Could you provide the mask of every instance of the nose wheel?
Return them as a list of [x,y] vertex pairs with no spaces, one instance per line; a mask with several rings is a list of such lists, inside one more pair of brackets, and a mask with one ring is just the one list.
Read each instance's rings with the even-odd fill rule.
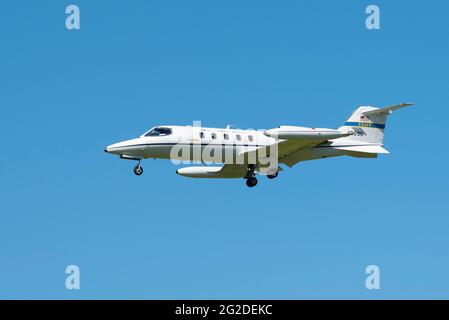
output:
[[143,174],[143,168],[140,164],[140,163],[136,165],[133,170],[135,175],[139,176]]

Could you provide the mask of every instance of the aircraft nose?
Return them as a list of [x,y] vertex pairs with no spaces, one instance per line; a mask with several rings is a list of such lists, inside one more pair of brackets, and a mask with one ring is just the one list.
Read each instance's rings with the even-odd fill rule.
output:
[[109,145],[104,148],[104,152],[107,153],[114,153],[117,144],[111,144],[113,145]]
[[104,152],[111,154],[118,155],[135,155],[136,152],[140,152],[141,146],[141,141],[138,137],[137,139],[134,139],[123,141],[109,145],[104,148]]

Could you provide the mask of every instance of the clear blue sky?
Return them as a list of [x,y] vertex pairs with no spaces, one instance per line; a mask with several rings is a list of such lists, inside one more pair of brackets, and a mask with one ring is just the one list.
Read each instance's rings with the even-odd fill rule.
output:
[[[0,93],[2,150],[0,160],[0,298],[449,298],[449,223],[447,149],[449,26],[447,1],[269,1],[29,1],[3,1],[0,13]],[[395,113],[388,123],[385,142],[391,154],[375,160],[340,158],[303,163],[285,171],[274,182],[262,177],[257,187],[249,190],[242,180],[192,180],[175,175],[176,167],[168,161],[145,161],[143,177],[132,174],[132,163],[104,154],[104,145],[134,137],[156,124],[187,125],[198,119],[206,126],[235,125],[242,128],[269,128],[284,124],[337,128],[358,105],[371,104],[381,106],[410,101],[419,103],[413,108]],[[373,292],[364,289],[366,265],[377,264],[381,270],[381,291]],[[365,27],[365,7],[373,3],[381,7],[381,31],[368,31]],[[81,31],[65,30],[65,6],[74,3],[81,8]],[[81,291],[65,290],[65,266],[76,263],[81,269]]]

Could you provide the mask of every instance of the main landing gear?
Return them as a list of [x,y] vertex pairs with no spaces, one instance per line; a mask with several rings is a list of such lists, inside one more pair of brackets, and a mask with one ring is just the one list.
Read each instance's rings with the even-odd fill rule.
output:
[[276,174],[271,175],[267,175],[267,178],[271,180],[272,179],[274,179],[278,176],[279,172],[274,173]]
[[258,182],[258,181],[255,177],[251,177],[246,180],[246,185],[251,188],[256,186]]
[[[258,182],[257,178],[255,176],[256,165],[248,165],[247,168],[246,174],[244,178],[246,179],[246,185],[251,188],[256,186]],[[279,171],[276,171],[275,173],[268,175],[267,174],[267,178],[271,180],[276,178],[277,176],[278,178]]]
[[254,174],[256,167],[255,165],[248,165],[247,170],[245,177],[247,179],[246,181],[246,185],[251,188],[256,186],[258,182],[258,181]]
[[133,170],[135,175],[139,176],[143,174],[143,168],[140,164],[140,160],[139,163],[135,166]]

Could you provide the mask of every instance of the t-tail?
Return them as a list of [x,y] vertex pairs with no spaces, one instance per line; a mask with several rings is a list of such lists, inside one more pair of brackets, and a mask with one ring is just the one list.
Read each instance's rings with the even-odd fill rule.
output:
[[394,111],[413,105],[412,103],[404,103],[399,105],[390,106],[382,108],[377,108],[369,106],[362,106],[356,109],[345,123],[338,130],[345,133],[352,133],[352,135],[346,138],[338,139],[338,143],[342,147],[336,147],[340,150],[344,150],[350,152],[374,154],[390,153],[385,149],[383,148],[384,134],[388,117]]

